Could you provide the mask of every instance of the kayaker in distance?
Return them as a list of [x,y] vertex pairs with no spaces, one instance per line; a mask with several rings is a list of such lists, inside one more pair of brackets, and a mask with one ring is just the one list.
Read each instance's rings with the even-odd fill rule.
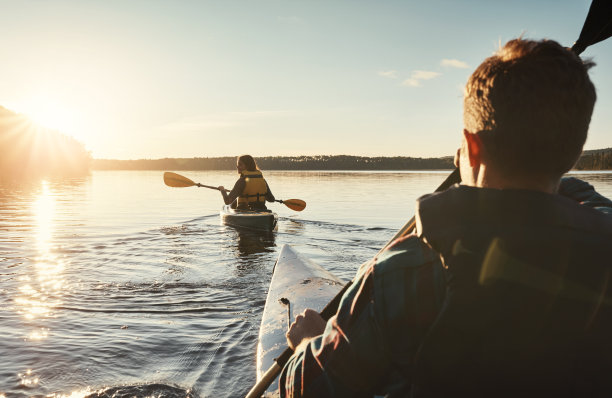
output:
[[470,76],[465,89],[463,138],[456,158],[463,184],[418,199],[416,209],[417,232],[397,240],[384,252],[360,268],[337,311],[327,323],[312,309],[298,316],[287,333],[287,342],[296,351],[282,371],[279,382],[281,397],[364,397],[376,394],[391,397],[598,397],[611,396],[612,338],[612,202],[595,192],[591,185],[573,178],[560,180],[581,155],[596,98],[595,89],[587,73],[592,65],[552,40],[533,41],[520,38],[508,42],[499,52],[485,60]]
[[236,182],[229,194],[225,192],[224,186],[218,187],[223,197],[225,204],[237,209],[254,210],[266,210],[265,201],[274,202],[275,198],[257,165],[253,157],[249,155],[242,155],[237,158],[236,168],[241,177]]

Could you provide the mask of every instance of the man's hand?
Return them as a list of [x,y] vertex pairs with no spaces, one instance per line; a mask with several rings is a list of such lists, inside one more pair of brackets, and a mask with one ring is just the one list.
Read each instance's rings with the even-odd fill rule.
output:
[[286,334],[287,342],[290,348],[294,350],[306,339],[307,340],[322,334],[325,329],[326,323],[320,315],[315,311],[311,309],[306,309],[303,313],[297,316],[295,320],[290,326],[289,330]]

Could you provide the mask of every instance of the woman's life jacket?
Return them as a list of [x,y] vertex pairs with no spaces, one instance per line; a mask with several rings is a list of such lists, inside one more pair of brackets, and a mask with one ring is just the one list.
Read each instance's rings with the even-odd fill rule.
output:
[[237,207],[240,208],[260,207],[265,204],[266,199],[266,195],[268,191],[266,182],[260,170],[255,171],[243,171],[241,175],[245,180],[245,186],[242,192],[237,199]]

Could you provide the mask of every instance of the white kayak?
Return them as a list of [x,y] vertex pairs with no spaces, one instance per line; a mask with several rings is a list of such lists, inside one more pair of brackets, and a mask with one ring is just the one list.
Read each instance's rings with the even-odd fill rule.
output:
[[226,205],[221,208],[220,214],[221,222],[226,225],[243,228],[268,231],[274,231],[277,227],[277,214],[269,210],[256,211],[246,210],[239,210],[233,209],[228,205]]
[[[274,269],[267,297],[260,328],[257,352],[257,379],[261,379],[266,371],[274,364],[274,359],[278,357],[287,347],[285,334],[290,323],[307,308],[311,308],[320,312],[336,295],[342,288],[344,284],[341,280],[318,265],[302,256],[288,245],[283,245]],[[278,397],[278,378],[270,386],[264,395],[266,397]]]

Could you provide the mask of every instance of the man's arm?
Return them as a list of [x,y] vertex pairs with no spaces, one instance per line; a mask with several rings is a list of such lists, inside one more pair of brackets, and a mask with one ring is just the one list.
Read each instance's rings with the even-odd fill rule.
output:
[[590,184],[582,180],[572,177],[565,177],[561,179],[559,187],[558,193],[562,195],[577,201],[586,206],[595,208],[596,209],[607,214],[612,214],[612,201],[595,191],[594,187]]
[[439,262],[439,256],[428,250],[418,238],[414,236],[400,239],[367,266],[362,267],[351,286],[343,296],[336,315],[327,322],[323,334],[308,340],[308,333],[304,333],[306,340],[301,343],[299,337],[288,344],[301,344],[282,371],[279,383],[281,397],[339,397],[370,396],[376,393],[388,391],[391,370],[405,374],[399,383],[406,386],[412,361],[422,337],[436,317],[444,295],[444,284],[443,269]]
[[375,386],[385,373],[385,351],[378,341],[380,333],[374,314],[372,295],[372,271],[353,283],[342,298],[337,314],[327,322],[323,334],[312,338],[312,334],[319,332],[324,321],[311,309],[293,323],[288,335],[288,341],[290,345],[298,344],[297,350],[282,371],[279,383],[281,397],[348,397],[371,396]]

